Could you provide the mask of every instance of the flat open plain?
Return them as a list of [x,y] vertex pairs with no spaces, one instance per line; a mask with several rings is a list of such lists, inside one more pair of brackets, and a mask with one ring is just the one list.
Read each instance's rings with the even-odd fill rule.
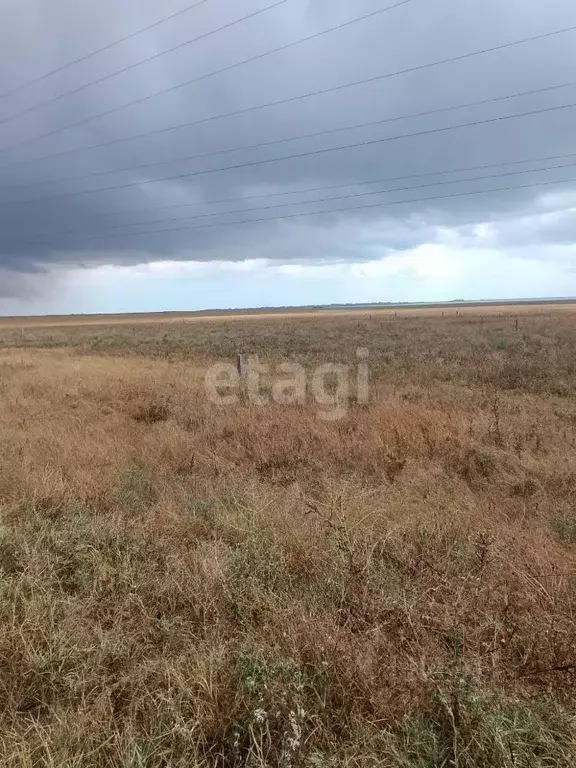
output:
[[58,315],[11,317],[0,317],[0,328],[18,327],[22,328],[91,325],[114,325],[121,324],[198,322],[208,320],[233,320],[310,317],[337,317],[358,316],[362,317],[413,316],[506,315],[561,312],[576,312],[576,300],[560,300],[556,301],[462,303],[456,302],[439,304],[417,305],[398,305],[365,307],[329,308],[294,308],[251,310],[150,313],[96,315]]
[[[163,768],[263,766],[433,768],[572,768],[576,758],[576,304],[401,308],[221,315],[1,319],[0,332],[0,765],[12,768]],[[243,393],[234,405],[214,405],[206,395],[204,375],[215,362],[234,363],[238,351],[270,365],[261,390],[266,396],[282,363],[299,363],[307,374],[305,403],[254,405]],[[309,387],[315,371],[327,362],[350,366],[350,388],[342,418],[327,422]],[[357,349],[369,350],[369,401],[356,401]]]

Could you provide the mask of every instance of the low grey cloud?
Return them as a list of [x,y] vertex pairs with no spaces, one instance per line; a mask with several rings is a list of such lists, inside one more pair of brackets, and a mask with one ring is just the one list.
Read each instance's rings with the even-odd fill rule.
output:
[[0,300],[4,300],[12,297],[17,296],[26,300],[32,300],[44,296],[49,292],[57,289],[57,276],[48,271],[40,269],[13,270],[0,267]]
[[[575,109],[570,107],[489,123],[485,120],[576,103],[576,85],[490,104],[192,160],[187,157],[457,105],[567,83],[574,77],[576,31],[453,63],[248,113],[122,142],[117,140],[471,52],[576,24],[571,0],[487,0],[483,3],[416,0],[366,21],[94,120],[90,117],[385,6],[383,0],[290,0],[273,10],[0,125],[0,275],[5,295],[19,286],[6,276],[62,265],[130,264],[163,259],[233,260],[264,258],[281,262],[366,260],[433,241],[439,228],[463,228],[494,221],[492,246],[567,243],[576,240],[576,215],[561,202],[576,191],[576,156],[499,168],[471,170],[424,178],[406,177],[576,153]],[[51,2],[7,0],[0,37],[0,93],[160,18],[159,5],[151,0],[83,5],[67,0]],[[271,0],[210,0],[191,12],[0,101],[0,120],[269,5]],[[541,214],[542,200],[557,190],[558,209]],[[38,140],[34,137],[87,119],[83,125]],[[162,4],[163,15],[183,8],[184,0]],[[436,129],[477,121],[482,124],[432,133]],[[319,153],[270,163],[277,157],[315,151]],[[358,207],[310,217],[295,214]],[[333,188],[282,197],[286,191]],[[288,217],[234,226],[234,221]],[[517,188],[464,196],[460,192]],[[368,187],[358,185],[366,180],[390,180]],[[564,166],[532,173],[518,172],[550,166]],[[366,145],[338,150],[341,145],[362,142]],[[386,194],[344,197],[390,189]],[[424,135],[392,139],[408,133]]]

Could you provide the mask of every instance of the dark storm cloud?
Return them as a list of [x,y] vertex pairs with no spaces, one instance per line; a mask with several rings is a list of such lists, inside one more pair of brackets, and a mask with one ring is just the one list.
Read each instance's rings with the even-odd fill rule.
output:
[[[346,184],[576,152],[574,108],[500,122],[288,160],[152,183],[156,179],[512,114],[576,101],[576,87],[484,106],[198,160],[181,160],[190,156],[550,86],[574,79],[576,32],[375,83],[183,129],[46,160],[40,157],[191,121],[404,68],[576,24],[571,0],[486,0],[483,4],[448,0],[418,0],[380,16],[284,52],[18,148],[4,150],[39,135],[294,40],[384,5],[381,0],[291,0],[277,9],[0,126],[0,194],[0,265],[16,274],[52,264],[133,263],[164,258],[203,259],[353,260],[418,245],[440,227],[455,227],[493,220],[501,221],[503,242],[511,236],[504,225],[536,212],[545,187],[355,211],[233,227],[214,225],[244,219],[437,196],[576,177],[576,166],[558,170],[395,192],[387,195],[304,205],[300,202],[368,191],[359,186],[290,197],[251,198],[272,192]],[[79,5],[71,0],[52,2],[7,0],[0,32],[0,93],[159,18],[159,8],[153,1]],[[159,52],[266,5],[271,0],[212,0],[198,9],[0,102],[0,119]],[[576,220],[566,213],[558,227],[536,218],[528,229],[533,242],[576,240]],[[514,167],[447,175],[443,181],[519,169]],[[438,178],[386,183],[373,189],[426,184]],[[240,213],[214,218],[184,218],[231,209]],[[116,170],[162,160],[167,164],[130,171]],[[55,179],[104,172],[112,173],[70,182]],[[122,189],[74,195],[66,193],[126,185]],[[161,4],[164,16],[185,4]],[[286,202],[293,204],[260,212],[249,210]],[[531,168],[572,162],[568,159],[526,166]],[[245,198],[216,206],[206,202]]]

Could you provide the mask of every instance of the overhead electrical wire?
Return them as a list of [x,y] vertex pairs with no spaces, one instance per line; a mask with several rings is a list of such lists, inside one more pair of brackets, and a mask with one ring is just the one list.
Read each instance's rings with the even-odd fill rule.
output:
[[[524,165],[528,163],[543,163],[552,160],[564,160],[568,158],[576,157],[576,152],[567,152],[560,155],[552,155],[524,158],[520,160],[508,160],[495,163],[487,163],[457,168],[446,168],[441,171],[429,171],[425,173],[413,173],[402,176],[390,176],[380,179],[368,179],[361,181],[352,181],[320,187],[302,187],[298,189],[291,189],[280,192],[266,192],[255,195],[243,195],[239,197],[230,197],[217,200],[205,200],[201,202],[187,203],[180,203],[173,205],[156,205],[146,208],[126,208],[94,214],[94,218],[103,218],[125,214],[140,213],[150,213],[150,211],[162,211],[180,208],[196,208],[209,205],[222,205],[226,203],[239,203],[248,200],[259,200],[290,195],[301,195],[316,192],[326,192],[333,189],[344,189],[350,187],[361,187],[370,184],[384,184],[395,181],[407,181],[411,179],[423,179],[457,173],[465,173],[469,171],[480,171],[509,166]],[[138,224],[147,224],[148,220],[140,222],[133,222],[115,225],[119,227],[126,226],[134,226]],[[56,233],[52,231],[36,233],[40,237],[49,236]],[[532,171],[545,170],[540,168],[533,168]],[[63,234],[71,234],[74,232],[67,232]],[[461,181],[460,178],[452,181]],[[560,167],[571,167],[568,165]]]
[[0,94],[0,99],[6,98],[29,88],[45,80],[92,58],[140,35],[164,24],[193,10],[211,1],[212,0],[199,0],[199,2],[189,5],[161,19],[122,37],[86,54],[80,56],[36,77],[18,85]]
[[[376,179],[353,181],[319,187],[305,187],[299,189],[265,193],[191,203],[162,206],[153,205],[147,208],[133,209],[123,209],[94,214],[94,218],[108,217],[122,214],[145,213],[152,211],[158,211],[214,205],[285,196],[307,194],[346,188],[433,177],[437,176],[526,164],[558,160],[576,157],[576,151],[557,155],[533,157],[465,167],[454,168],[430,172],[388,177]],[[35,233],[35,236],[42,237],[53,235],[67,235],[77,233],[81,230],[71,230],[62,233],[52,230],[45,232]],[[151,222],[147,220],[140,222],[131,222],[115,225],[108,225],[109,229],[131,226],[144,225]],[[535,172],[547,170],[535,168],[528,171]],[[223,211],[213,215],[224,215],[231,212]],[[571,167],[572,164],[566,164],[558,168]],[[466,180],[460,179],[453,179],[452,183]],[[305,204],[318,201],[311,201],[299,201]],[[410,186],[410,189],[419,187]],[[291,204],[296,205],[298,201]]]
[[[81,235],[85,241],[104,241],[120,238],[136,238],[182,231],[239,226],[422,203],[576,182],[576,178],[545,180],[527,184],[457,192],[427,197],[291,213],[232,221],[222,221],[140,231],[133,228],[172,222],[197,221],[247,214],[258,214],[298,206],[316,206],[323,203],[346,201],[436,187],[568,169],[576,165],[575,161],[570,163],[419,184],[247,208],[209,212],[109,225],[103,232],[87,236],[85,230],[51,231],[35,236],[53,239]],[[280,162],[454,130],[490,124],[573,108],[576,101],[527,111],[336,146],[251,161],[118,185],[66,192],[22,200],[0,202],[1,208],[61,198],[111,191]],[[151,131],[39,157],[14,161],[0,167],[7,168],[100,148],[269,108],[347,89],[451,63],[576,31],[575,25],[491,47],[323,89]],[[198,160],[239,151],[258,149],[288,142],[320,137],[412,118],[428,116],[576,86],[576,80],[565,83],[472,102],[295,136],[133,166],[12,186],[5,189],[25,189],[42,184],[83,180],[99,176],[146,169],[183,161]],[[81,125],[238,67],[405,5],[414,0],[402,1],[212,72],[137,99],[29,139],[0,151],[14,149]],[[201,203],[144,208],[148,214],[152,211],[290,195],[303,194],[440,175],[576,157],[574,152],[549,157],[520,160],[374,180],[232,198]],[[216,29],[52,98],[1,119],[1,125],[100,83],[284,4],[290,0],[277,0],[274,3]],[[165,18],[0,95],[2,99],[92,57],[210,1],[202,0]],[[40,240],[5,239],[0,236],[0,245],[12,240],[21,244],[53,246],[53,242]],[[136,209],[126,209],[123,213],[137,213]],[[132,228],[124,232],[111,231]]]
[[[499,51],[541,40],[576,31],[576,24],[571,26],[539,34],[502,44],[394,71],[290,97],[211,116],[189,123],[188,127],[253,112],[306,99],[405,75]],[[143,97],[117,106],[75,122],[54,129],[3,148],[0,151],[5,152],[20,148],[68,129],[79,127],[99,118],[115,113],[186,86],[198,80],[194,80],[174,85]],[[83,149],[105,146],[123,141],[118,139]],[[143,135],[153,135],[167,129],[156,129]]]
[[236,152],[264,148],[293,141],[297,141],[356,130],[404,120],[430,116],[494,103],[498,103],[517,98],[545,93],[576,86],[576,80],[564,83],[480,100],[403,115],[399,115],[347,126],[337,127],[309,133],[246,145],[242,145],[209,152],[200,153],[184,156],[178,156],[168,159],[130,166],[104,170],[70,176],[51,178],[23,184],[2,186],[4,190],[26,189],[47,184],[75,181],[82,181],[92,178],[120,173],[146,169],[174,163],[208,158]]
[[434,186],[441,186],[504,177],[521,175],[575,167],[576,161],[562,165],[550,166],[538,169],[527,169],[454,180],[446,180],[418,185],[410,185],[410,186],[336,196],[307,201],[299,201],[291,203],[282,203],[250,209],[238,209],[231,211],[223,211],[206,213],[183,217],[170,217],[163,219],[149,220],[145,222],[126,224],[117,224],[108,228],[113,229],[129,226],[142,226],[142,224],[151,224],[164,223],[173,221],[197,219],[259,211],[297,205],[305,205],[336,200],[352,199],[361,197],[406,191]]
[[[298,189],[239,196],[215,200],[209,200],[200,202],[153,206],[154,211],[197,207],[211,205],[218,205],[249,200],[266,199],[283,196],[304,194],[371,184],[378,184],[413,179],[427,178],[435,176],[496,168],[507,166],[514,166],[529,163],[544,162],[576,157],[576,151],[563,154],[523,159],[441,170],[437,171],[359,181],[354,181],[318,187],[306,187]],[[151,207],[146,208],[136,208],[118,209],[108,212],[102,212],[94,214],[94,218],[100,218],[124,214],[143,213],[149,213]]]
[[[377,16],[412,2],[415,0],[400,0],[393,5],[384,7],[305,37],[234,63],[152,94],[142,97],[127,104],[117,106],[96,115],[91,116],[72,126],[65,126],[53,129],[48,133],[37,137],[33,137],[28,141],[34,141],[78,125],[86,123],[98,118],[144,102],[150,99],[205,80],[209,78],[229,71],[323,36]],[[15,119],[93,86],[125,73],[153,60],[225,30],[289,2],[291,0],[278,0],[274,3],[227,24],[203,34],[185,42],[121,69],[45,101],[8,116],[0,120],[0,125]]]
[[[489,189],[461,192],[444,195],[400,201],[388,201],[384,203],[371,204],[349,208],[343,208],[331,209],[314,212],[301,212],[277,217],[226,223],[204,224],[192,227],[184,227],[185,230],[191,229],[210,228],[224,226],[233,226],[243,224],[257,223],[263,221],[276,221],[311,216],[342,212],[348,212],[406,204],[411,204],[483,194],[488,194],[496,192],[533,188],[544,186],[576,182],[576,176],[569,179],[544,181],[534,183]],[[172,231],[179,231],[179,227],[175,229],[153,230],[149,232],[136,233],[137,235],[160,234]],[[122,233],[122,236],[134,236],[134,233]]]
[[74,197],[125,189],[146,184],[155,184],[234,170],[313,156],[317,156],[339,151],[368,146],[372,146],[393,141],[442,133],[453,130],[492,124],[515,119],[520,119],[531,116],[555,112],[576,107],[576,101],[571,103],[479,120],[447,126],[379,138],[333,147],[328,147],[272,158],[261,159],[217,168],[195,170],[190,172],[143,181],[139,180],[126,183],[119,185],[67,192],[56,193],[46,196],[13,201],[0,201],[0,209],[9,206],[15,206],[69,197]]
[[[576,176],[569,179],[543,181],[527,184],[488,189],[459,192],[422,198],[374,203],[350,207],[333,208],[310,212],[300,212],[273,217],[267,217],[229,222],[221,222],[180,227],[176,227],[140,232],[119,233],[85,238],[87,240],[101,240],[105,241],[125,237],[133,237],[148,236],[175,232],[238,226],[243,225],[288,220],[307,217],[312,217],[337,213],[348,213],[402,205],[424,203],[463,197],[549,186],[576,182]],[[46,241],[30,243],[18,242],[22,244],[53,246],[52,242]]]
[[[249,213],[255,213],[298,205],[313,205],[340,200],[349,200],[376,195],[382,195],[454,184],[463,184],[476,181],[482,181],[502,178],[512,176],[520,176],[532,173],[540,173],[576,167],[576,159],[574,162],[537,168],[529,168],[522,170],[476,176],[460,179],[451,179],[401,187],[394,187],[386,189],[321,198],[313,200],[299,200],[295,202],[281,203],[253,208],[242,208],[230,211],[217,211],[210,213],[202,213],[191,216],[178,216],[161,219],[150,219],[146,221],[125,223],[111,225],[106,229],[111,230],[177,221],[187,221]],[[81,234],[85,240],[100,239],[103,235],[86,235],[85,229],[60,232],[56,231],[37,234],[39,238],[50,237],[67,237]],[[382,183],[386,182],[365,181],[352,183],[346,186]],[[45,244],[44,240],[27,239],[26,244]],[[8,242],[13,239],[21,243],[21,239],[13,237],[6,239],[0,238],[0,242]],[[121,236],[137,235],[141,232],[124,232]],[[564,157],[576,157],[576,152],[567,155]],[[534,160],[525,160],[520,162],[538,162]],[[336,188],[327,186],[326,190]]]
[[0,119],[0,125],[4,124],[57,102],[65,98],[81,92],[94,85],[102,83],[157,59],[219,33],[289,2],[291,0],[276,0],[274,3],[223,25],[170,48],[156,53],[113,72],[109,73],[89,82],[58,95]]

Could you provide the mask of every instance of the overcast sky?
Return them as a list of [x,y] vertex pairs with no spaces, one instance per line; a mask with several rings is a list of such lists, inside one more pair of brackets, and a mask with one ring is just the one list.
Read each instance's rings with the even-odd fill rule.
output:
[[[193,10],[22,90],[13,88],[186,7],[186,0],[103,0],[97,4],[74,0],[1,0],[0,73],[0,97],[0,313],[102,312],[349,302],[576,295],[576,106],[576,85],[416,118],[409,115],[576,82],[576,31],[364,84],[218,119],[210,118],[422,65],[575,25],[576,13],[571,0],[412,0],[390,11],[214,76],[209,73],[397,2],[389,0],[292,0],[164,56],[155,55],[272,4],[273,0],[207,0]],[[31,108],[107,75],[112,77],[35,109]],[[152,95],[201,76],[201,80],[160,95]],[[341,209],[308,218],[291,214]],[[475,122],[479,125],[431,132],[435,129]],[[459,197],[458,193],[517,188]],[[491,122],[485,121],[527,112],[540,112]],[[278,142],[316,132],[317,137]],[[333,132],[373,121],[376,125]]]

